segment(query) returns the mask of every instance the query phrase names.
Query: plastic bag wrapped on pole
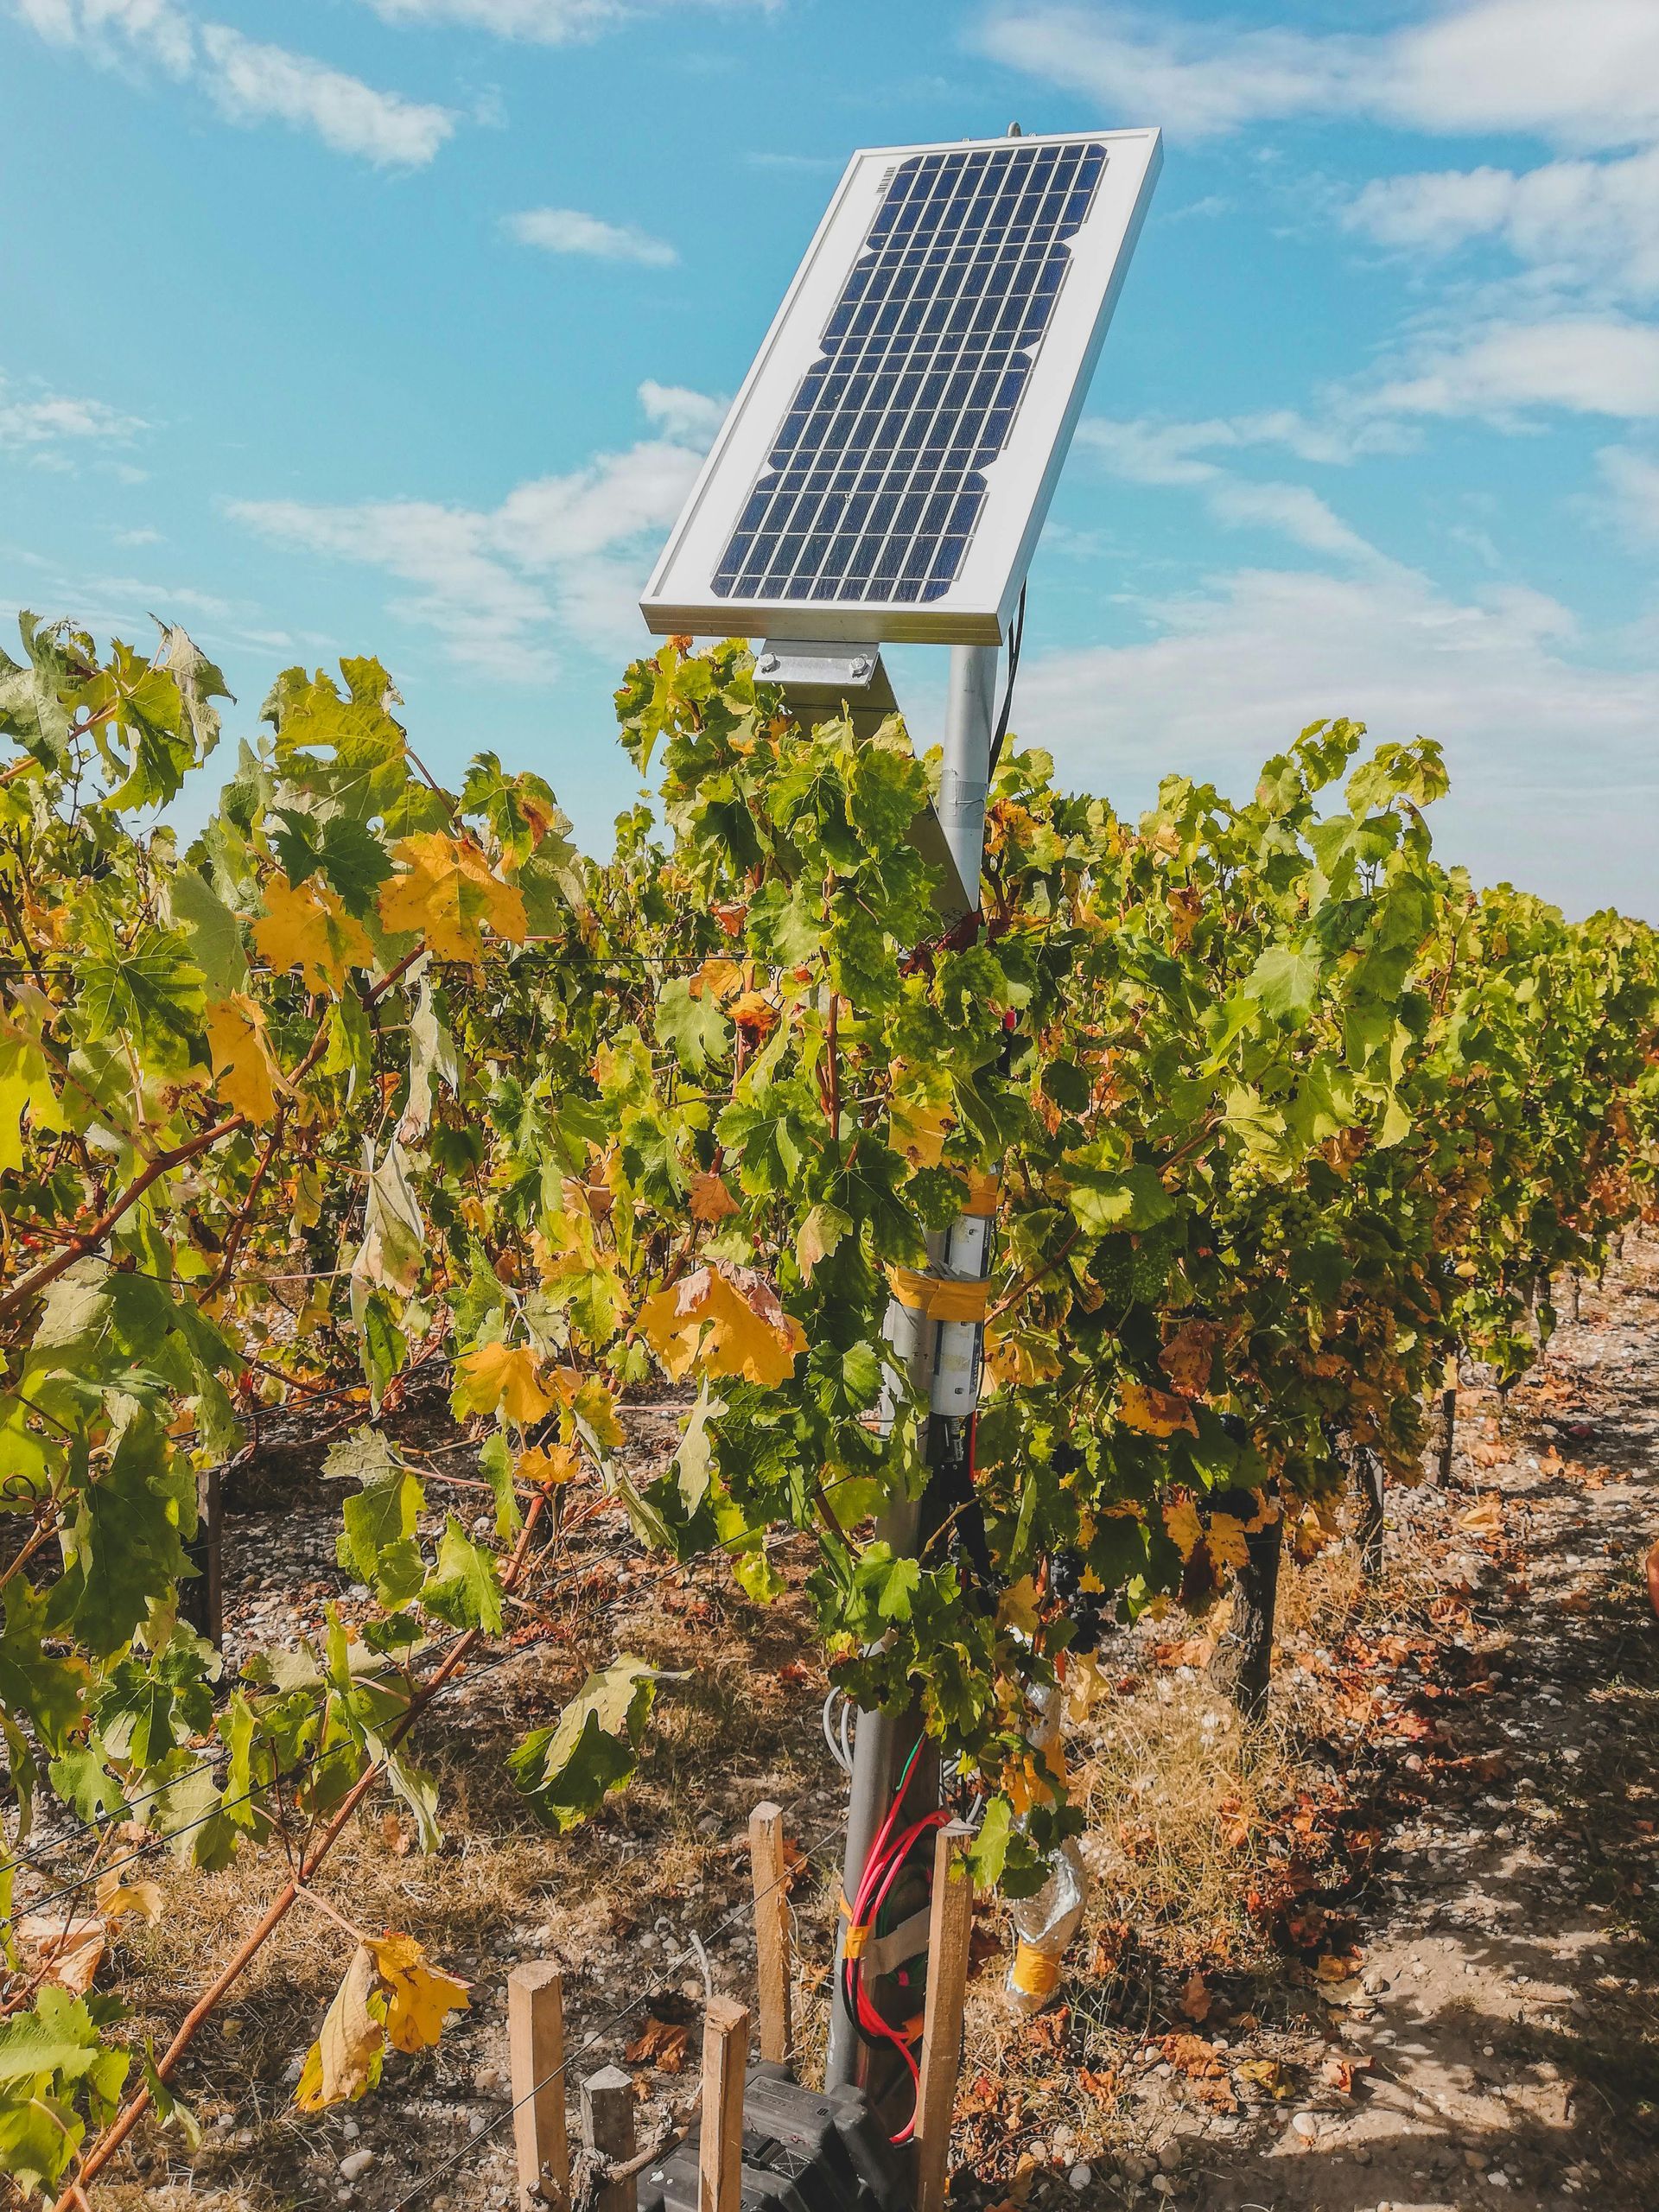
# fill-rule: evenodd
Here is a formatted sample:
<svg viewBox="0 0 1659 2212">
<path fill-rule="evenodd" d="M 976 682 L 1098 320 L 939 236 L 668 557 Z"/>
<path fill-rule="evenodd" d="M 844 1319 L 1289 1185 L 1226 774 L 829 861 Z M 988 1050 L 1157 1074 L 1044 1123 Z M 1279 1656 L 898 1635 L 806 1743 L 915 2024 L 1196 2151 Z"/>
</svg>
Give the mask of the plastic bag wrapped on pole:
<svg viewBox="0 0 1659 2212">
<path fill-rule="evenodd" d="M 1017 1942 L 1005 1982 L 1005 1991 L 1014 2009 L 1026 2015 L 1035 2014 L 1054 1996 L 1061 1983 L 1063 1955 L 1080 1927 L 1088 1897 L 1089 1879 L 1077 1839 L 1068 1839 L 1049 1854 L 1049 1877 L 1036 1895 L 1014 1901 L 1010 1910 Z M 1033 1738 L 1038 1756 L 1064 1782 L 1065 1769 L 1061 1738 L 1064 1697 L 1061 1691 L 1033 1688 L 1030 1700 L 1040 1722 Z"/>
</svg>

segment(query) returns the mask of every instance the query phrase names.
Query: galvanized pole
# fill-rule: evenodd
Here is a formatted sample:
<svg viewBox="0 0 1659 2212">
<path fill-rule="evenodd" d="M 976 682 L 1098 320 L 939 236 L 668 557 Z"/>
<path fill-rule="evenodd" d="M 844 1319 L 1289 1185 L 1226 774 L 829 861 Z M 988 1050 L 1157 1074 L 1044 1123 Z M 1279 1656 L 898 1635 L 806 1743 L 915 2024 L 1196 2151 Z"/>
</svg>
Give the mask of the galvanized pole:
<svg viewBox="0 0 1659 2212">
<path fill-rule="evenodd" d="M 976 911 L 981 875 L 999 655 L 995 646 L 959 645 L 952 647 L 938 814 L 945 842 Z M 942 1423 L 957 1424 L 972 1416 L 978 1401 L 982 1332 L 979 1324 L 936 1320 L 894 1301 L 889 1308 L 885 1332 L 897 1366 L 931 1405 L 929 1464 L 938 1463 Z M 860 1711 L 857 1719 L 842 1885 L 846 1899 L 855 1898 L 872 1845 L 889 1808 L 918 1724 L 913 1717 Z M 826 2087 L 862 2083 L 878 2105 L 885 2083 L 866 2079 L 866 2050 L 841 1999 L 843 1920 L 837 1939 L 826 2061 Z M 977 1281 L 987 1270 L 991 1229 L 988 1218 L 964 1214 L 944 1235 L 929 1240 L 929 1272 L 944 1276 Z M 893 1507 L 878 1529 L 896 1554 L 914 1555 L 927 1522 L 925 1502 L 905 1500 Z M 937 1776 L 931 1767 L 912 1778 L 909 1792 L 913 1803 L 925 1789 L 937 1804 Z"/>
</svg>

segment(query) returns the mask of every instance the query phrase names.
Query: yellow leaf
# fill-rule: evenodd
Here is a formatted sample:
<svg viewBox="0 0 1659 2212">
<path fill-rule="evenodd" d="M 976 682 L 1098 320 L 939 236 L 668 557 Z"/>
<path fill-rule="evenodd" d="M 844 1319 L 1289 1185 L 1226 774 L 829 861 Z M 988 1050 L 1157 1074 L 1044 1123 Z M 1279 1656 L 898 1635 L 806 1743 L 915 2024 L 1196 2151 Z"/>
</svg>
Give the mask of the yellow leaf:
<svg viewBox="0 0 1659 2212">
<path fill-rule="evenodd" d="M 1035 1637 L 1039 1624 L 1035 1585 L 1032 1576 L 1027 1573 L 1008 1586 L 1001 1593 L 997 1608 L 998 1626 L 1011 1627 L 1028 1637 Z"/>
<path fill-rule="evenodd" d="M 946 1136 L 955 1119 L 948 1108 L 895 1097 L 891 1107 L 891 1141 L 893 1147 L 902 1153 L 916 1168 L 937 1166 L 942 1159 Z"/>
<path fill-rule="evenodd" d="M 836 1249 L 851 1225 L 849 1217 L 832 1207 L 821 1204 L 811 1207 L 796 1238 L 796 1255 L 804 1280 L 810 1281 L 818 1262 Z"/>
<path fill-rule="evenodd" d="M 743 963 L 726 957 L 712 956 L 704 960 L 701 967 L 688 981 L 689 995 L 695 999 L 709 995 L 717 1002 L 723 1003 L 745 989 L 750 970 Z"/>
<path fill-rule="evenodd" d="M 1503 1526 L 1503 1503 L 1497 1496 L 1493 1494 L 1457 1516 L 1458 1525 L 1471 1533 L 1479 1535 L 1497 1535 L 1502 1533 Z"/>
<path fill-rule="evenodd" d="M 1184 1495 L 1163 1505 L 1163 1516 L 1166 1533 L 1184 1561 L 1189 1559 L 1205 1533 L 1197 1510 L 1191 1497 Z"/>
<path fill-rule="evenodd" d="M 1122 1384 L 1117 1419 L 1128 1428 L 1164 1439 L 1181 1430 L 1197 1435 L 1197 1424 L 1189 1401 L 1132 1378 L 1126 1378 Z"/>
<path fill-rule="evenodd" d="M 250 996 L 238 993 L 209 1005 L 205 1027 L 218 1088 L 224 1101 L 255 1124 L 263 1125 L 275 1118 L 279 1089 L 286 1089 L 285 1080 L 269 1046 L 264 1010 Z"/>
<path fill-rule="evenodd" d="M 1004 1769 L 1001 1778 L 1001 1789 L 1012 1805 L 1016 1817 L 1024 1820 L 1039 1799 L 1047 1803 L 1052 1794 L 1046 1786 L 1035 1760 L 1028 1755 L 1017 1762 L 1010 1762 Z"/>
<path fill-rule="evenodd" d="M 806 1341 L 799 1324 L 785 1312 L 772 1287 L 753 1269 L 709 1266 L 646 1300 L 639 1311 L 639 1326 L 671 1380 L 682 1380 L 695 1365 L 709 1374 L 741 1376 L 765 1387 L 774 1387 L 788 1377 Z"/>
<path fill-rule="evenodd" d="M 1027 1387 L 1058 1376 L 1062 1370 L 1052 1336 L 1018 1331 L 1004 1333 L 988 1327 L 984 1341 L 984 1363 L 988 1374 L 1007 1389 Z"/>
<path fill-rule="evenodd" d="M 1207 1544 L 1211 1558 L 1217 1568 L 1242 1569 L 1247 1565 L 1249 1555 L 1245 1537 L 1245 1523 L 1230 1514 L 1217 1512 L 1212 1515 L 1207 1533 Z"/>
<path fill-rule="evenodd" d="M 359 1943 L 304 2063 L 296 2093 L 296 2103 L 302 2111 L 317 2112 L 340 2102 L 359 2099 L 378 2078 L 385 2036 L 383 2018 L 385 2003 L 375 1954 L 366 1943 Z"/>
<path fill-rule="evenodd" d="M 1065 1686 L 1066 1718 L 1075 1726 L 1086 1722 L 1095 1706 L 1109 1693 L 1109 1685 L 1094 1653 L 1067 1655 Z"/>
<path fill-rule="evenodd" d="M 458 1364 L 461 1374 L 454 1391 L 456 1411 L 489 1414 L 501 1408 L 511 1421 L 524 1427 L 549 1412 L 556 1401 L 541 1385 L 537 1355 L 527 1347 L 511 1347 L 499 1343 L 482 1345 L 461 1356 Z"/>
<path fill-rule="evenodd" d="M 318 993 L 339 990 L 350 966 L 370 967 L 373 962 L 373 950 L 361 925 L 348 914 L 336 893 L 314 878 L 294 888 L 283 874 L 276 871 L 263 887 L 266 914 L 254 924 L 255 944 L 274 969 L 282 971 L 298 965 L 308 988 Z"/>
<path fill-rule="evenodd" d="M 106 1929 L 101 1917 L 73 1916 L 66 1921 L 60 1911 L 25 1914 L 16 1923 L 16 1931 L 29 1974 L 79 1998 L 89 1990 L 106 1944 Z"/>
<path fill-rule="evenodd" d="M 737 996 L 726 1009 L 729 1018 L 739 1027 L 747 1030 L 757 1039 L 765 1037 L 777 1025 L 778 1008 L 760 991 L 747 991 Z"/>
<path fill-rule="evenodd" d="M 580 1454 L 567 1446 L 555 1446 L 550 1447 L 533 1449 L 521 1455 L 516 1463 L 515 1472 L 518 1479 L 534 1485 L 550 1489 L 569 1482 L 581 1471 Z"/>
<path fill-rule="evenodd" d="M 738 1211 L 737 1203 L 723 1179 L 717 1174 L 694 1173 L 690 1178 L 690 1210 L 693 1219 L 708 1224 L 716 1223 Z"/>
<path fill-rule="evenodd" d="M 480 849 L 437 831 L 402 837 L 392 848 L 393 857 L 404 863 L 405 872 L 385 882 L 379 893 L 379 916 L 387 931 L 423 936 L 435 957 L 479 964 L 484 951 L 483 927 L 514 943 L 524 943 L 529 930 L 521 893 L 494 874 Z"/>
<path fill-rule="evenodd" d="M 155 1882 L 142 1879 L 128 1885 L 122 1882 L 113 1869 L 99 1878 L 95 1892 L 99 1912 L 107 1922 L 133 1913 L 153 1925 L 160 1921 L 162 1909 L 162 1891 Z"/>
<path fill-rule="evenodd" d="M 468 2007 L 468 1985 L 429 1965 L 423 1945 L 405 1935 L 391 1933 L 368 1944 L 388 1993 L 385 2031 L 395 2049 L 407 2054 L 438 2043 L 448 2013 Z"/>
</svg>

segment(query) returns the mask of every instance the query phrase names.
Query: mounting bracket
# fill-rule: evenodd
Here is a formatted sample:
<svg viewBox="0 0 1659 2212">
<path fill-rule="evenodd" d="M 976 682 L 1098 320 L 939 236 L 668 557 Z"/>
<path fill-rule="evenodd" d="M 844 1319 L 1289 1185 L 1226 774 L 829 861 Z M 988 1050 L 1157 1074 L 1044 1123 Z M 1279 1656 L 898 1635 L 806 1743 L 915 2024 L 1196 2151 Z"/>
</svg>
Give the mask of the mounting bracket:
<svg viewBox="0 0 1659 2212">
<path fill-rule="evenodd" d="M 755 660 L 755 676 L 782 689 L 789 711 L 807 728 L 846 712 L 856 735 L 867 738 L 899 709 L 879 645 L 861 641 L 827 643 L 814 639 L 769 639 L 762 642 Z M 977 884 L 970 898 L 950 839 L 931 803 L 910 826 L 909 839 L 937 878 L 934 901 L 943 935 L 978 907 Z"/>
</svg>

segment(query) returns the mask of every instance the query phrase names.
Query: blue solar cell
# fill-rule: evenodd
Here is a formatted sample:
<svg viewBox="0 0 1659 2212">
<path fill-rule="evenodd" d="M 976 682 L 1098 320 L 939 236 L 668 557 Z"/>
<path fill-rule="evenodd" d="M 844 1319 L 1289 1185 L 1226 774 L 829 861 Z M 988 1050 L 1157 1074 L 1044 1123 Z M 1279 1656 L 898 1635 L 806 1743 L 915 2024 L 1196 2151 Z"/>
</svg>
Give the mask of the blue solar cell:
<svg viewBox="0 0 1659 2212">
<path fill-rule="evenodd" d="M 918 155 L 899 164 L 822 334 L 820 356 L 803 378 L 718 567 L 712 587 L 719 597 L 776 601 L 937 600 L 957 578 L 988 492 L 982 472 L 1005 446 L 1069 264 L 1068 242 L 1085 220 L 1105 164 L 1105 147 L 1089 140 L 1039 147 L 1011 141 L 1007 145 Z"/>
</svg>

